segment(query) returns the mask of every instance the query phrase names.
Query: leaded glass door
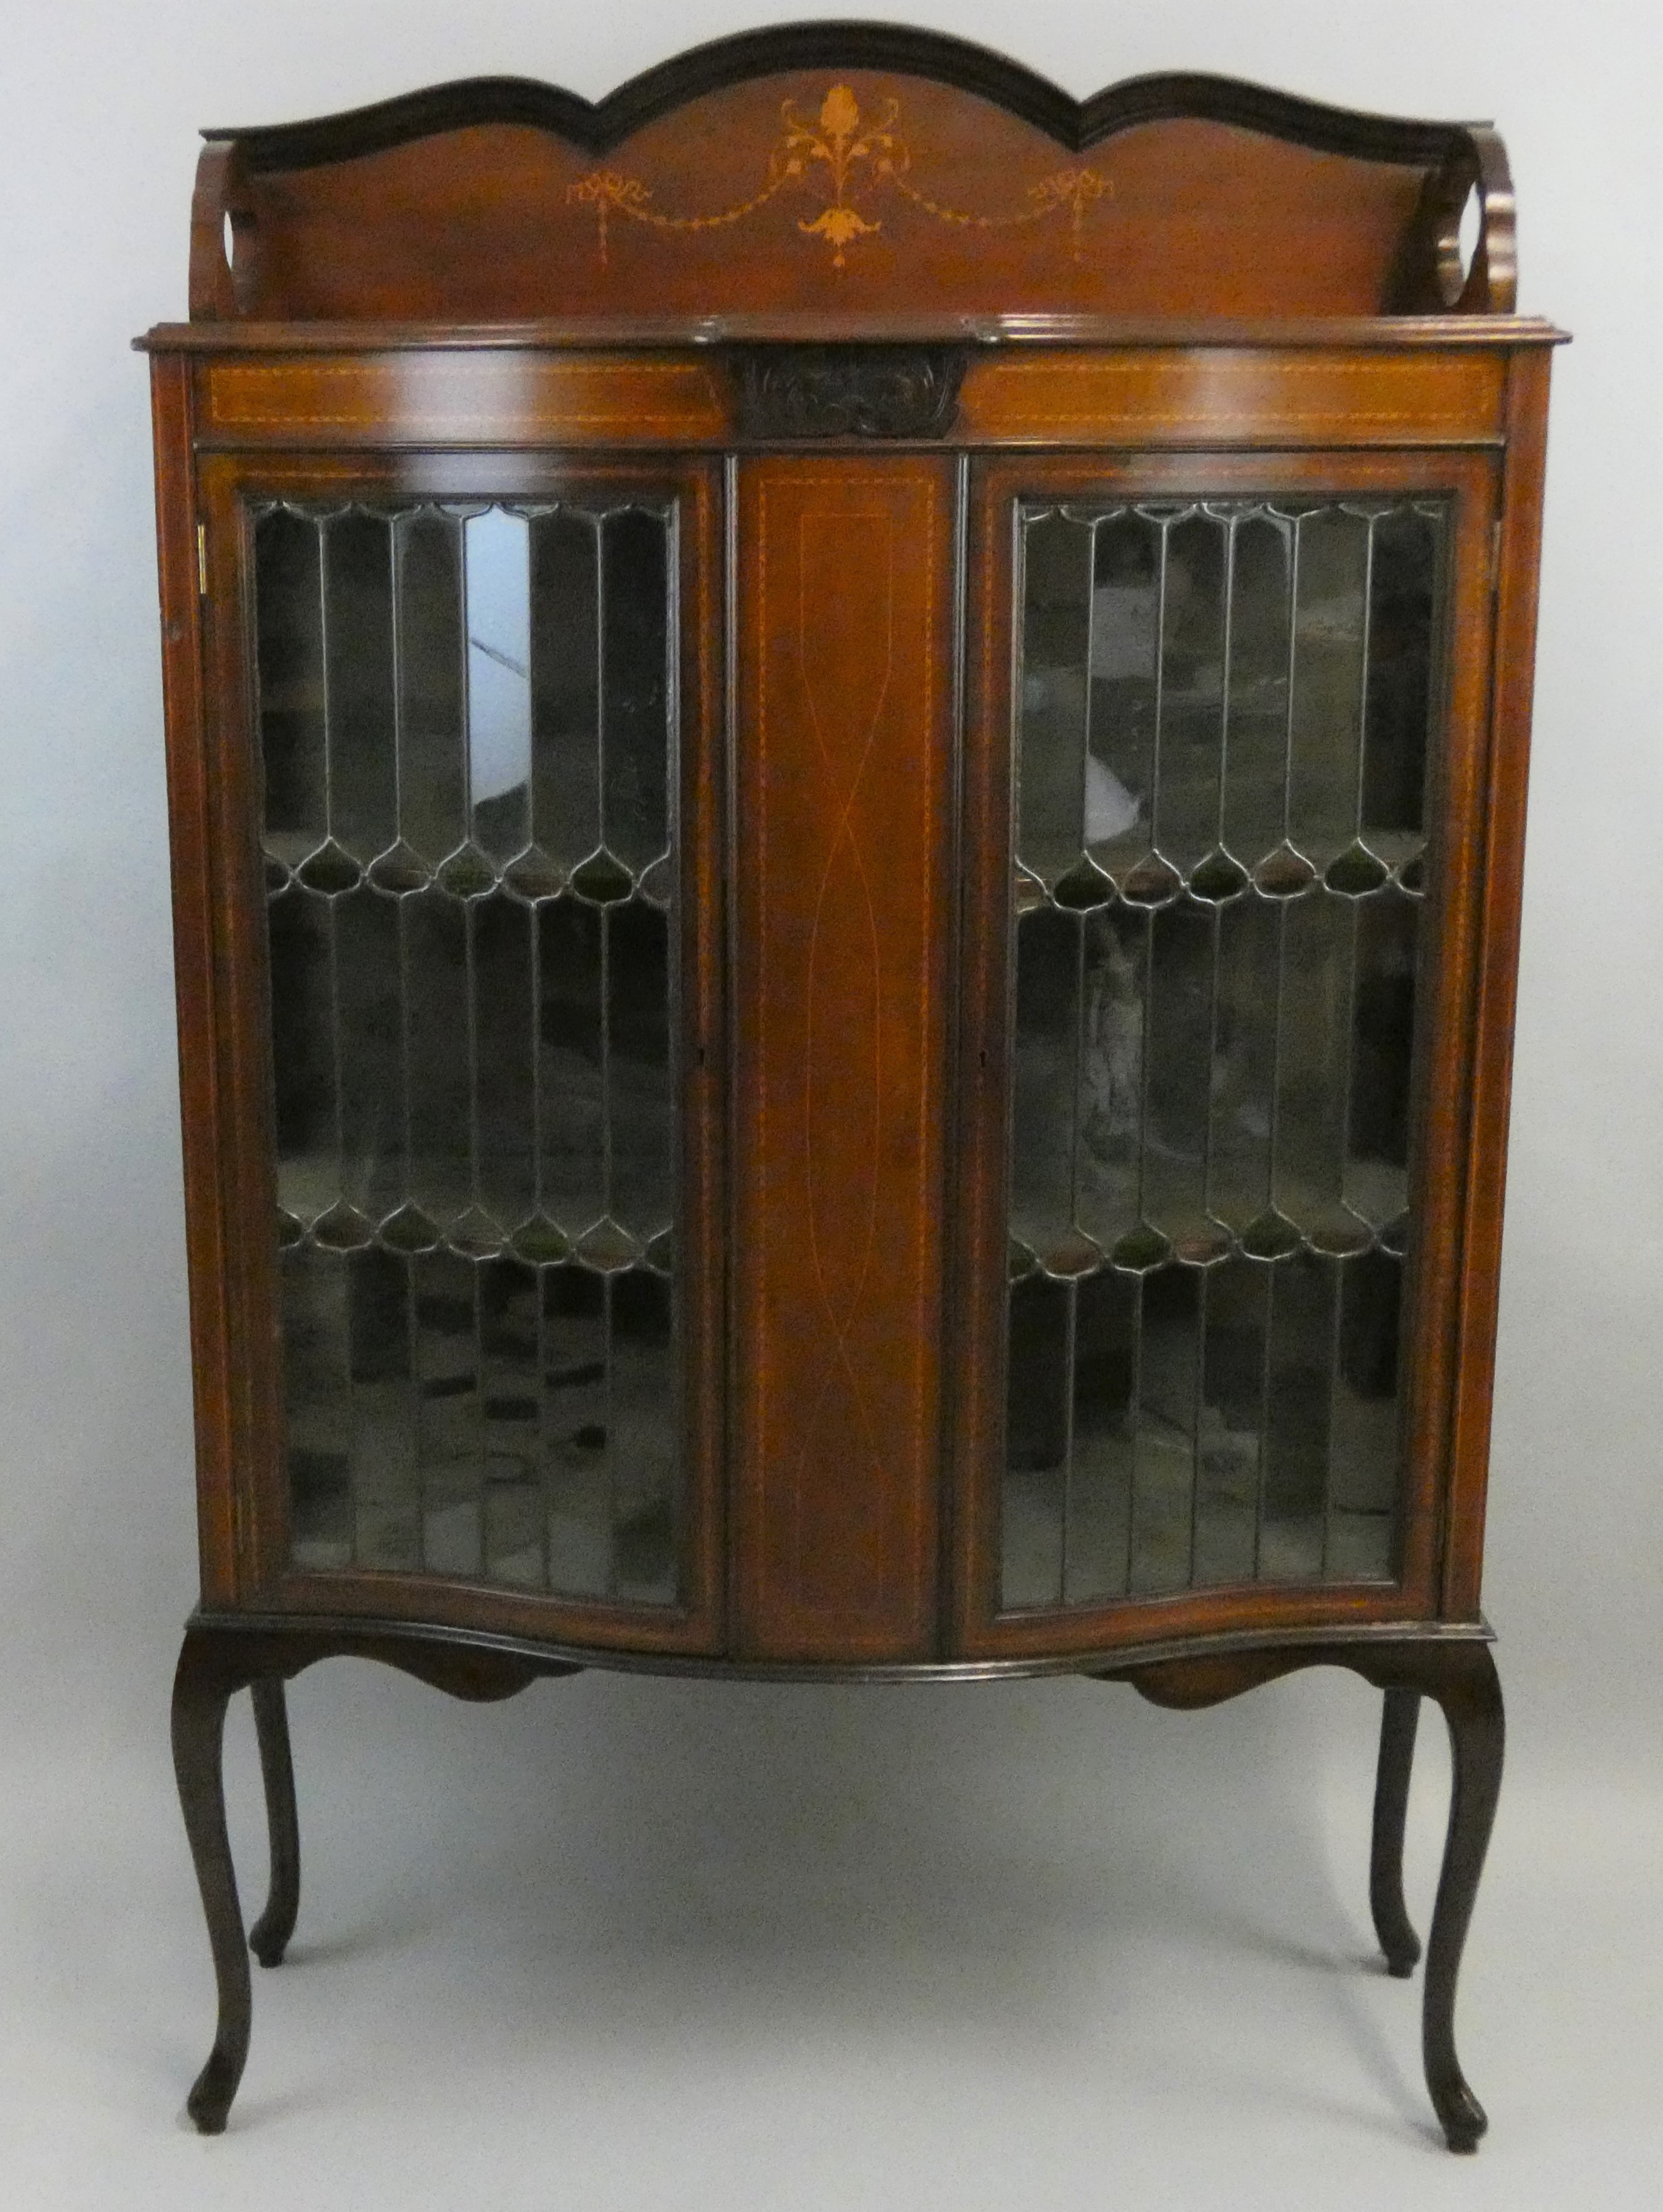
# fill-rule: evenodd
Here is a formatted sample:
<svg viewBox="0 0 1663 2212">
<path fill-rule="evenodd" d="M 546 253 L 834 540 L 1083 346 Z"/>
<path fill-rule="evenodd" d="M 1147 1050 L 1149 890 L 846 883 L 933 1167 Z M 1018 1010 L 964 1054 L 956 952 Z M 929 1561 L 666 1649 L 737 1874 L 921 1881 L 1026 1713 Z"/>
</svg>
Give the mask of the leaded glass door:
<svg viewBox="0 0 1663 2212">
<path fill-rule="evenodd" d="M 988 584 L 1007 594 L 1009 688 L 988 681 L 980 741 L 1006 760 L 972 775 L 972 793 L 998 793 L 1003 896 L 983 937 L 984 999 L 996 1008 L 998 1137 L 984 1142 L 982 1266 L 1005 1283 L 980 1298 L 982 1360 L 1000 1379 L 971 1435 L 983 1458 L 981 1586 L 994 1620 L 1099 1617 L 1143 1603 L 1194 1609 L 1286 1592 L 1294 1601 L 1389 1601 L 1407 1579 L 1409 1524 L 1436 1471 L 1410 1444 L 1416 1306 L 1429 1167 L 1421 1141 L 1437 989 L 1439 822 L 1457 535 L 1471 537 L 1482 483 L 1441 484 L 1341 464 L 1332 489 L 1304 471 L 1281 489 L 1187 476 L 1180 489 L 1056 464 L 984 510 Z"/>
<path fill-rule="evenodd" d="M 271 1158 L 270 1286 L 279 1358 L 267 1571 L 307 1600 L 442 1611 L 461 1594 L 515 1622 L 615 1613 L 631 1640 L 699 1642 L 709 1637 L 712 1163 L 710 853 L 716 798 L 707 749 L 710 642 L 686 612 L 708 603 L 715 497 L 703 471 L 593 468 L 564 478 L 547 466 L 478 471 L 484 491 L 285 481 L 242 485 L 252 787 L 264 897 Z"/>
</svg>

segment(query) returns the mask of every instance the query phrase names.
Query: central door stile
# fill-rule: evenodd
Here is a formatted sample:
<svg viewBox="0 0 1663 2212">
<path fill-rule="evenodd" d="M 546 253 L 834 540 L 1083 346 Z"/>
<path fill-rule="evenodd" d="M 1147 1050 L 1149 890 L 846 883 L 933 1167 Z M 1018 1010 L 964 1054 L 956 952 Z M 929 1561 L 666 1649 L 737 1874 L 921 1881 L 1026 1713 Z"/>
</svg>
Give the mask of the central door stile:
<svg viewBox="0 0 1663 2212">
<path fill-rule="evenodd" d="M 734 1402 L 737 1634 L 746 1657 L 924 1657 L 936 1650 L 945 1272 L 945 1120 L 955 703 L 950 674 L 954 637 L 956 468 L 950 456 L 868 453 L 767 457 L 740 464 L 735 816 Z"/>
</svg>

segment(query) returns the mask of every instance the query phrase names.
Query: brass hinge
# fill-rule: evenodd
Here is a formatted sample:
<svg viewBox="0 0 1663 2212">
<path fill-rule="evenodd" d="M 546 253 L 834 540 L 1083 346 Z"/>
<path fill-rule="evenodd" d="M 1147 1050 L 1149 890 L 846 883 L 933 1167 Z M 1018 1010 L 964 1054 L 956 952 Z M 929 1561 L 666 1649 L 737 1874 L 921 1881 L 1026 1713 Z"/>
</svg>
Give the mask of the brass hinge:
<svg viewBox="0 0 1663 2212">
<path fill-rule="evenodd" d="M 208 594 L 208 582 L 205 523 L 198 522 L 197 528 L 197 549 L 199 596 L 205 599 Z"/>
</svg>

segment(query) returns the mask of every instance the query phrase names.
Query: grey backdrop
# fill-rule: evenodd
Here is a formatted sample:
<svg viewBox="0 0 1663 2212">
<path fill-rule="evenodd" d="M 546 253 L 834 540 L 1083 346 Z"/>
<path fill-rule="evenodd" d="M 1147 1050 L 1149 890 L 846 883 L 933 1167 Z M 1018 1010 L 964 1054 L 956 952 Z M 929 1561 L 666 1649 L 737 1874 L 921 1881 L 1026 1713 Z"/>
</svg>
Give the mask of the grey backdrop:
<svg viewBox="0 0 1663 2212">
<path fill-rule="evenodd" d="M 1262 0 L 1252 6 L 973 0 L 908 12 L 1006 49 L 1078 92 L 1151 68 L 1211 68 L 1368 108 L 1500 118 L 1520 183 L 1524 301 L 1578 334 L 1557 362 L 1487 1600 L 1511 1703 L 1511 1771 L 1462 1991 L 1462 2045 L 1494 2131 L 1476 2164 L 1435 2150 L 1417 2068 L 1415 1996 L 1374 1966 L 1362 1887 L 1375 1699 L 1347 1678 L 1308 1676 L 1199 1717 L 1156 1714 L 1127 1692 L 1063 1683 L 953 1691 L 732 1690 L 587 1676 L 478 1713 L 345 1662 L 307 1676 L 294 1694 L 307 1888 L 292 1966 L 258 1981 L 254 2053 L 229 2136 L 203 2144 L 178 2119 L 211 2023 L 207 1954 L 166 1769 L 167 1682 L 193 1582 L 190 1431 L 145 380 L 128 337 L 182 312 L 195 127 L 322 112 L 451 76 L 517 70 L 598 93 L 681 46 L 776 12 L 683 0 L 577 11 L 537 0 L 267 0 L 265 6 L 15 0 L 0 64 L 0 711 L 7 801 L 0 810 L 0 1435 L 4 1475 L 0 2132 L 9 2202 L 34 2206 L 544 2207 L 1083 2207 L 1156 2191 L 1170 2208 L 1459 2205 L 1650 2207 L 1663 2200 L 1663 1978 L 1658 1379 L 1663 1359 L 1660 797 L 1659 13 L 1642 0 Z M 1433 1874 L 1447 1764 L 1428 1733 L 1412 1841 L 1420 1911 Z M 264 1877 L 244 1720 L 231 1770 L 250 1887 Z"/>
</svg>

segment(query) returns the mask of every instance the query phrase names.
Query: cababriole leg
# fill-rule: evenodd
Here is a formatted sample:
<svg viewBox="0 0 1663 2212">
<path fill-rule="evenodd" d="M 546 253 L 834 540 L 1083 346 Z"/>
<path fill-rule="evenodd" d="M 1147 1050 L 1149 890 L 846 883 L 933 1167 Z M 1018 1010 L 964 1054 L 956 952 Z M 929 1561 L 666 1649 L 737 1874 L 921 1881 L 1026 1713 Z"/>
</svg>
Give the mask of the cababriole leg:
<svg viewBox="0 0 1663 2212">
<path fill-rule="evenodd" d="M 272 1968 L 281 1962 L 295 1927 L 298 1910 L 300 1875 L 298 1822 L 283 1681 L 278 1677 L 255 1680 L 251 1686 L 266 1802 L 271 1870 L 268 1901 L 249 1935 L 249 1947 L 263 1966 Z"/>
<path fill-rule="evenodd" d="M 1504 1745 L 1504 1714 L 1499 1680 L 1487 1644 L 1450 1646 L 1441 1654 L 1438 1678 L 1427 1685 L 1444 1711 L 1451 1737 L 1453 1768 L 1453 1793 L 1447 1838 L 1428 1947 L 1423 1997 L 1423 2045 L 1428 2088 L 1452 2151 L 1473 2152 L 1487 2124 L 1486 2116 L 1463 2075 L 1454 2046 L 1453 2011 L 1459 1964 L 1492 1826 L 1501 1784 Z"/>
<path fill-rule="evenodd" d="M 251 1981 L 241 1915 L 226 1822 L 222 1775 L 223 1726 L 229 1697 L 239 1685 L 235 1675 L 225 1668 L 210 1638 L 187 1630 L 177 1668 L 172 1705 L 172 1744 L 180 1802 L 206 1917 L 217 1984 L 218 2015 L 214 2046 L 187 2099 L 187 2109 L 199 2130 L 208 2135 L 222 2132 L 247 2057 L 251 2021 Z"/>
<path fill-rule="evenodd" d="M 1369 1894 L 1374 1926 L 1392 1976 L 1407 1978 L 1422 1954 L 1420 1943 L 1407 1913 L 1403 1890 L 1403 1856 L 1405 1821 L 1420 1704 L 1419 1693 L 1413 1689 L 1389 1688 L 1385 1692 L 1373 1821 Z"/>
</svg>

